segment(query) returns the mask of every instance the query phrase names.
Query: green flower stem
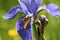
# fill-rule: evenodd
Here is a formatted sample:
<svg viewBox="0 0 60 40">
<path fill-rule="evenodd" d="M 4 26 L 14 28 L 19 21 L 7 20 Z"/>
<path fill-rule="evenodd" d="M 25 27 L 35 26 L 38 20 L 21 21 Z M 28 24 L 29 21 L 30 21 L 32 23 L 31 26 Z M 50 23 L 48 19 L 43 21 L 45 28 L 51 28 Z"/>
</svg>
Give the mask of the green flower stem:
<svg viewBox="0 0 60 40">
<path fill-rule="evenodd" d="M 38 38 L 38 34 L 36 30 L 35 21 L 33 24 L 33 31 L 34 37 L 36 40 L 40 40 Z"/>
</svg>

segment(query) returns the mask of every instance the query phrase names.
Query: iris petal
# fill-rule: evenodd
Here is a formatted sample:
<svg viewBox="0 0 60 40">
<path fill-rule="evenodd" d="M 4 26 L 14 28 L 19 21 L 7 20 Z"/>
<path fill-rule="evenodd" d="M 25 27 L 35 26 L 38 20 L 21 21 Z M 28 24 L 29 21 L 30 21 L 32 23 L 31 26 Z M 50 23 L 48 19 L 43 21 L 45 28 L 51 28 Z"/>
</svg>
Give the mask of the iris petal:
<svg viewBox="0 0 60 40">
<path fill-rule="evenodd" d="M 60 12 L 58 12 L 59 7 L 57 5 L 50 3 L 52 4 L 50 4 L 47 6 L 46 7 L 47 10 L 49 14 L 50 14 L 58 18 L 59 16 L 60 18 Z"/>
<path fill-rule="evenodd" d="M 60 12 L 56 11 L 49 11 L 49 15 L 50 14 L 58 18 L 60 17 Z"/>
<path fill-rule="evenodd" d="M 24 29 L 24 25 L 25 23 L 23 19 L 19 19 L 16 24 L 16 28 L 19 34 L 22 38 L 22 40 L 32 40 L 31 28 L 30 24 L 27 29 Z"/>
<path fill-rule="evenodd" d="M 34 2 L 32 3 L 28 6 L 28 7 L 31 13 L 35 13 L 37 10 L 39 6 Z M 36 5 L 37 5 L 37 6 L 36 7 Z"/>
<path fill-rule="evenodd" d="M 12 8 L 11 8 L 6 15 L 3 16 L 4 19 L 11 19 L 15 17 L 18 11 L 19 13 L 19 11 L 22 12 L 21 7 L 20 6 L 16 6 Z"/>
<path fill-rule="evenodd" d="M 42 0 L 22 0 L 23 3 L 26 4 L 27 8 L 29 9 L 31 13 L 36 13 L 36 12 L 38 8 L 42 2 Z"/>
<path fill-rule="evenodd" d="M 38 5 L 42 4 L 42 1 L 44 0 L 35 0 L 35 1 Z"/>
<path fill-rule="evenodd" d="M 30 3 L 28 7 L 32 13 L 36 13 L 36 12 L 40 5 L 41 2 L 42 4 L 42 1 L 38 0 L 40 1 L 36 0 L 32 0 L 31 3 L 31 5 Z"/>
<path fill-rule="evenodd" d="M 27 5 L 31 3 L 31 0 L 23 0 L 21 1 Z"/>
<path fill-rule="evenodd" d="M 26 6 L 23 2 L 20 2 L 20 5 L 23 11 L 26 15 L 28 15 L 28 11 L 29 12 Z"/>
<path fill-rule="evenodd" d="M 46 8 L 52 11 L 58 10 L 60 8 L 55 4 L 50 3 Z"/>
</svg>

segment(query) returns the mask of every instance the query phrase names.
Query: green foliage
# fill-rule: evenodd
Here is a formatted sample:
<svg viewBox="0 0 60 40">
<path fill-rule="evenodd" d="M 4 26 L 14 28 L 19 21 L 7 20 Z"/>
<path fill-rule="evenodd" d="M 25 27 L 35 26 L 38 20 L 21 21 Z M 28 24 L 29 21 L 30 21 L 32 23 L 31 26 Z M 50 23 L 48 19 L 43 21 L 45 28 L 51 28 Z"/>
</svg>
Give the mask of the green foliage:
<svg viewBox="0 0 60 40">
<path fill-rule="evenodd" d="M 12 37 L 13 36 L 9 36 L 8 31 L 12 29 L 15 29 L 16 27 L 16 21 L 20 18 L 22 18 L 20 17 L 24 15 L 20 13 L 18 13 L 18 14 L 14 19 L 10 20 L 6 20 L 1 17 L 8 12 L 10 8 L 13 8 L 11 7 L 19 5 L 17 0 L 0 0 L 0 40 L 20 40 L 21 39 L 19 35 Z M 60 18 L 56 19 L 58 18 L 53 17 L 53 16 L 46 13 L 46 11 L 41 11 L 43 12 L 38 12 L 40 13 L 39 16 L 42 14 L 46 15 L 49 21 L 49 22 L 45 29 L 45 35 L 47 40 L 60 40 Z M 46 4 L 52 3 L 57 4 L 59 7 L 59 11 L 60 9 L 60 0 L 43 0 L 43 4 L 44 4 L 48 5 Z"/>
</svg>

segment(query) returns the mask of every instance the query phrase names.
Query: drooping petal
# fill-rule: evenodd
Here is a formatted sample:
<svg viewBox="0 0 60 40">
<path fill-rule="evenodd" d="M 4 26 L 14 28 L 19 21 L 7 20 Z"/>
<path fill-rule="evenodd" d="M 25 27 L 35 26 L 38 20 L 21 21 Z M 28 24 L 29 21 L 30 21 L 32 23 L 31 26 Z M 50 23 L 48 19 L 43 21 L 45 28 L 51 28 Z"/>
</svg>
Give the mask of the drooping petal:
<svg viewBox="0 0 60 40">
<path fill-rule="evenodd" d="M 50 14 L 58 18 L 60 17 L 60 12 L 56 11 L 49 11 L 49 15 Z"/>
<path fill-rule="evenodd" d="M 24 25 L 25 23 L 23 19 L 19 19 L 16 24 L 16 28 L 19 34 L 22 38 L 22 40 L 32 40 L 32 35 L 31 30 L 31 26 L 29 25 L 27 29 L 24 29 Z"/>
<path fill-rule="evenodd" d="M 59 16 L 60 18 L 60 12 L 58 12 L 59 7 L 57 5 L 50 3 L 52 4 L 50 4 L 47 6 L 46 7 L 47 10 L 49 14 L 50 14 L 58 18 Z"/>
<path fill-rule="evenodd" d="M 20 2 L 20 5 L 23 11 L 26 15 L 28 15 L 28 11 L 29 12 L 26 6 L 23 2 Z"/>
<path fill-rule="evenodd" d="M 16 6 L 12 8 L 11 8 L 6 15 L 3 16 L 3 18 L 8 20 L 9 19 L 15 18 L 14 17 L 18 14 L 16 13 L 20 11 L 21 13 L 22 11 L 22 10 L 20 6 Z"/>
<path fill-rule="evenodd" d="M 50 4 L 47 5 L 46 8 L 52 11 L 58 10 L 60 8 L 55 4 L 50 3 Z"/>
</svg>

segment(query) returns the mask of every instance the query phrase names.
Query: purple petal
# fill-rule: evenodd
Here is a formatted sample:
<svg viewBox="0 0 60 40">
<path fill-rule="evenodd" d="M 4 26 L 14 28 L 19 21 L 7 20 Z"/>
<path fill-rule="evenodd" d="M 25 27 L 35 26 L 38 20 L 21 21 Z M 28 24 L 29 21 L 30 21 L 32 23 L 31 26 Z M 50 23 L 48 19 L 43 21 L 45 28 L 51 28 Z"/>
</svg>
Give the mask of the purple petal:
<svg viewBox="0 0 60 40">
<path fill-rule="evenodd" d="M 42 0 L 39 0 L 39 3 L 38 0 L 32 0 L 31 3 L 32 4 L 29 4 L 28 8 L 29 6 L 29 8 L 32 13 L 36 13 L 36 12 L 40 5 L 41 1 Z"/>
<path fill-rule="evenodd" d="M 30 11 L 30 12 L 35 13 L 37 10 L 39 6 L 34 2 L 33 2 L 28 6 Z"/>
<path fill-rule="evenodd" d="M 46 8 L 52 11 L 58 10 L 60 8 L 55 4 L 51 4 L 53 3 L 49 4 Z"/>
<path fill-rule="evenodd" d="M 21 1 L 27 5 L 32 4 L 30 3 L 34 2 L 39 5 L 42 3 L 42 0 L 23 0 Z"/>
<path fill-rule="evenodd" d="M 42 4 L 42 1 L 44 0 L 35 0 L 35 1 L 38 5 Z"/>
<path fill-rule="evenodd" d="M 27 5 L 31 3 L 31 0 L 23 0 L 21 1 Z"/>
<path fill-rule="evenodd" d="M 36 13 L 36 12 L 38 8 L 42 2 L 42 0 L 25 0 L 21 1 L 25 4 L 26 4 L 26 5 L 30 11 L 30 12 L 35 13 Z"/>
<path fill-rule="evenodd" d="M 28 15 L 28 11 L 29 12 L 26 6 L 23 2 L 20 2 L 20 5 L 23 11 L 26 15 Z"/>
<path fill-rule="evenodd" d="M 51 11 L 48 13 L 58 18 L 60 17 L 60 12 L 56 11 Z"/>
<path fill-rule="evenodd" d="M 20 11 L 21 13 L 22 11 L 20 6 L 16 6 L 12 8 L 11 8 L 6 15 L 3 16 L 4 19 L 11 19 L 13 18 L 18 14 L 16 13 Z"/>
<path fill-rule="evenodd" d="M 27 29 L 24 29 L 24 25 L 25 23 L 23 19 L 19 19 L 16 24 L 16 28 L 19 34 L 22 38 L 22 40 L 32 40 L 31 28 L 30 24 Z"/>
<path fill-rule="evenodd" d="M 47 6 L 46 6 L 48 13 L 58 18 L 59 16 L 60 18 L 60 12 L 58 12 L 59 7 L 57 5 L 50 3 L 52 4 L 50 4 Z"/>
</svg>

